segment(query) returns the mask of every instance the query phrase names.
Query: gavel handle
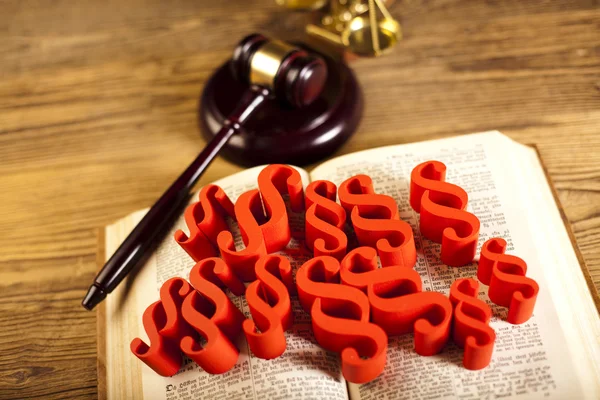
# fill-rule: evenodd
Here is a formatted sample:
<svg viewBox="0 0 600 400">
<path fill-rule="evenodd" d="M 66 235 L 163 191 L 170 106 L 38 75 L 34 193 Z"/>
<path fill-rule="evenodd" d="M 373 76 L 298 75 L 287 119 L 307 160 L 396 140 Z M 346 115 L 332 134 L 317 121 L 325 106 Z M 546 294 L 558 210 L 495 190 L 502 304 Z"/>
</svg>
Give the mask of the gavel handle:
<svg viewBox="0 0 600 400">
<path fill-rule="evenodd" d="M 189 198 L 190 191 L 215 157 L 232 136 L 239 132 L 243 123 L 263 104 L 271 93 L 267 90 L 253 85 L 242 97 L 239 104 L 218 132 L 202 151 L 150 209 L 142 219 L 99 272 L 81 304 L 90 311 L 113 290 L 138 263 L 160 235 L 173 221 L 184 204 Z"/>
</svg>

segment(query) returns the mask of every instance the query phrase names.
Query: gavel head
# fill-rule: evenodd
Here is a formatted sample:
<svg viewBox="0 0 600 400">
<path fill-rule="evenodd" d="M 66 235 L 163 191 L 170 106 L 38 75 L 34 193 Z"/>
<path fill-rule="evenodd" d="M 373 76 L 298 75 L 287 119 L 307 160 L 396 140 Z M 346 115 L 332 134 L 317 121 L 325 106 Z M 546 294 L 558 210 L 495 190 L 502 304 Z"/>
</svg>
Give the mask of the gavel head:
<svg viewBox="0 0 600 400">
<path fill-rule="evenodd" d="M 236 78 L 251 85 L 259 86 L 270 90 L 277 99 L 285 101 L 295 107 L 300 108 L 311 104 L 321 93 L 327 79 L 327 67 L 325 61 L 320 57 L 310 54 L 304 50 L 281 41 L 270 40 L 259 34 L 253 34 L 243 39 L 235 49 L 231 64 Z"/>
</svg>

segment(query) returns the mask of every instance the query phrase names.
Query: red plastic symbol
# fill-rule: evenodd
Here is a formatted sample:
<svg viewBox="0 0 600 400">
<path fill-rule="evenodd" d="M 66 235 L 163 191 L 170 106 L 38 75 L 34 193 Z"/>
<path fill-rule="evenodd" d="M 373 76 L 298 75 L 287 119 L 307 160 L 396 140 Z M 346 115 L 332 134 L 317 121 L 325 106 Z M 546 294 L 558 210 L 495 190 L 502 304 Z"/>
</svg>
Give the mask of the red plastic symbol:
<svg viewBox="0 0 600 400">
<path fill-rule="evenodd" d="M 151 343 L 150 347 L 139 338 L 135 338 L 131 343 L 130 349 L 137 357 L 162 376 L 172 376 L 179 370 L 182 360 L 178 344 L 181 338 L 192 333 L 192 329 L 184 320 L 181 313 L 181 305 L 185 299 L 193 290 L 187 281 L 180 278 L 171 278 L 164 283 L 160 290 L 160 301 L 154 303 L 147 308 L 143 315 L 143 325 Z"/>
<path fill-rule="evenodd" d="M 537 282 L 530 278 L 526 277 L 527 265 L 521 258 L 511 255 L 505 254 L 507 243 L 503 238 L 492 238 L 485 242 L 482 247 L 477 274 L 479 281 L 489 286 L 488 294 L 491 301 L 496 304 L 508 308 L 507 321 L 513 324 L 520 324 L 526 322 L 532 315 L 539 289 Z"/>
<path fill-rule="evenodd" d="M 216 276 L 215 271 L 223 267 L 223 260 L 216 258 L 208 258 L 196 264 L 190 273 L 190 280 L 195 289 L 184 301 L 182 305 L 182 315 L 197 333 L 193 335 L 184 337 L 180 342 L 181 350 L 207 372 L 214 374 L 224 373 L 232 368 L 237 361 L 239 353 L 233 342 L 241 330 L 242 323 L 244 319 L 243 315 L 219 287 L 223 285 Z M 200 336 L 204 339 L 205 343 L 201 345 Z"/>
<path fill-rule="evenodd" d="M 206 371 L 212 374 L 220 374 L 228 371 L 234 366 L 237 361 L 239 353 L 237 349 L 230 339 L 218 327 L 207 315 L 210 315 L 214 305 L 209 302 L 196 292 L 192 292 L 185 300 L 182 307 L 183 316 L 198 334 L 191 336 L 183 337 L 180 343 L 181 350 L 191 359 Z M 205 343 L 201 345 L 200 336 L 204 339 Z"/>
<path fill-rule="evenodd" d="M 168 280 L 161 286 L 160 293 L 161 302 L 166 314 L 166 322 L 159 332 L 162 335 L 173 340 L 177 343 L 183 336 L 190 335 L 192 331 L 188 324 L 184 320 L 181 313 L 181 306 L 184 300 L 193 289 L 187 281 L 181 278 L 176 277 Z"/>
<path fill-rule="evenodd" d="M 224 261 L 218 258 L 208 258 L 196 264 L 191 270 L 189 279 L 191 284 L 202 297 L 207 300 L 208 308 L 202 309 L 210 314 L 210 319 L 232 340 L 239 335 L 244 319 L 243 315 L 222 290 L 223 284 L 217 276 L 217 272 L 228 268 Z"/>
<path fill-rule="evenodd" d="M 336 203 L 336 186 L 331 182 L 323 180 L 311 182 L 307 187 L 305 200 L 307 209 L 305 220 L 305 238 L 308 248 L 313 251 L 314 256 L 328 255 L 340 260 L 345 256 L 347 248 L 347 236 L 343 230 L 346 220 L 346 212 L 340 205 Z"/>
<path fill-rule="evenodd" d="M 217 238 L 217 242 L 223 259 L 227 265 L 231 268 L 237 277 L 244 281 L 253 281 L 256 279 L 255 270 L 255 265 L 259 258 L 267 254 L 265 243 L 259 223 L 264 220 L 261 200 L 258 190 L 251 190 L 240 195 L 235 204 L 234 209 L 238 225 L 239 225 L 245 247 L 243 250 L 236 251 L 235 245 L 232 234 L 227 230 L 220 233 Z"/>
<path fill-rule="evenodd" d="M 416 262 L 416 252 L 412 228 L 409 224 L 399 219 L 398 207 L 392 197 L 380 194 L 375 194 L 371 178 L 365 175 L 357 175 L 343 182 L 340 186 L 338 194 L 341 203 L 346 212 L 351 213 L 351 219 L 359 244 L 376 248 L 380 257 L 382 266 L 388 266 L 392 265 L 412 268 Z"/>
<path fill-rule="evenodd" d="M 387 334 L 391 336 L 415 332 L 415 351 L 421 355 L 430 355 L 437 354 L 444 346 L 448 340 L 450 325 L 452 317 L 452 307 L 449 299 L 440 293 L 434 292 L 422 292 L 422 283 L 419 274 L 412 269 L 392 266 L 377 269 L 377 255 L 374 249 L 367 247 L 360 247 L 350 252 L 342 261 L 340 274 L 342 283 L 355 287 L 367 292 L 371 311 L 371 321 L 381 327 Z"/>
<path fill-rule="evenodd" d="M 182 362 L 182 355 L 177 343 L 159 334 L 159 330 L 165 326 L 167 318 L 164 308 L 160 300 L 149 306 L 144 312 L 142 320 L 144 328 L 149 338 L 151 344 L 149 346 L 138 337 L 131 341 L 130 348 L 132 353 L 157 373 L 162 376 L 171 376 L 178 372 Z"/>
<path fill-rule="evenodd" d="M 468 196 L 466 192 L 458 186 L 445 182 L 446 166 L 438 161 L 428 161 L 416 166 L 411 173 L 410 196 L 410 203 L 413 209 L 420 214 L 420 230 L 423 236 L 437 243 L 441 243 L 441 260 L 444 264 L 455 267 L 466 265 L 472 262 L 476 252 L 480 226 L 479 219 L 474 215 L 466 211 Z"/>
<path fill-rule="evenodd" d="M 301 177 L 297 170 L 287 165 L 273 164 L 264 168 L 260 173 L 258 177 L 258 185 L 266 213 L 267 221 L 260 226 L 265 241 L 267 253 L 272 253 L 281 250 L 286 247 L 291 237 L 291 234 L 285 202 L 282 196 L 284 194 L 288 194 L 292 211 L 296 212 L 300 212 L 304 210 L 304 202 L 303 187 Z"/>
<path fill-rule="evenodd" d="M 413 268 L 405 268 L 394 266 L 390 266 L 382 268 L 378 268 L 377 261 L 377 254 L 376 250 L 370 247 L 359 247 L 348 253 L 341 262 L 340 277 L 342 284 L 358 288 L 366 294 L 368 286 L 377 283 L 392 281 L 405 281 L 406 290 L 412 293 L 422 292 L 422 283 L 419 275 Z"/>
<path fill-rule="evenodd" d="M 491 360 L 496 336 L 494 331 L 489 325 L 492 313 L 490 307 L 484 302 L 476 298 L 479 285 L 477 281 L 473 279 L 458 279 L 452 285 L 450 291 L 450 300 L 454 307 L 453 339 L 456 344 L 464 349 L 463 364 L 468 370 L 478 370 L 487 367 Z"/>
<path fill-rule="evenodd" d="M 181 230 L 177 230 L 174 237 L 176 241 L 190 256 L 195 261 L 218 255 L 216 248 L 218 234 L 224 230 L 228 230 L 226 216 L 234 217 L 234 208 L 233 204 L 224 191 L 219 187 L 215 185 L 208 185 L 203 187 L 199 194 L 199 202 L 192 203 L 186 210 L 184 214 L 185 221 L 190 233 L 189 237 Z"/>
<path fill-rule="evenodd" d="M 439 292 L 412 292 L 413 287 L 407 284 L 405 280 L 399 280 L 374 284 L 368 287 L 368 296 L 372 313 L 372 321 L 382 327 L 391 336 L 414 332 L 414 340 L 415 350 L 419 355 L 427 356 L 439 353 L 448 341 L 452 316 L 452 307 L 449 299 Z"/>
<path fill-rule="evenodd" d="M 315 338 L 322 347 L 330 351 L 341 352 L 342 372 L 346 380 L 355 383 L 365 383 L 377 377 L 384 369 L 386 360 L 387 336 L 379 326 L 369 322 L 369 302 L 364 293 L 355 288 L 338 284 L 340 264 L 335 258 L 328 256 L 321 256 L 308 261 L 297 272 L 296 281 L 299 298 L 304 310 L 310 310 Z"/>
<path fill-rule="evenodd" d="M 194 281 L 197 282 L 201 282 L 198 280 L 202 279 L 207 281 L 221 289 L 228 288 L 234 295 L 239 296 L 244 295 L 246 288 L 244 284 L 235 274 L 229 265 L 227 264 L 221 259 L 214 257 L 212 258 L 205 258 L 196 264 L 196 270 L 192 270 L 190 273 L 190 280 L 195 274 Z M 220 299 L 225 297 L 219 295 Z"/>
<path fill-rule="evenodd" d="M 246 297 L 253 320 L 247 319 L 243 322 L 243 329 L 250 349 L 257 357 L 265 359 L 272 359 L 282 355 L 286 348 L 286 343 L 284 332 L 292 327 L 293 319 L 290 297 L 290 292 L 294 287 L 291 265 L 287 258 L 279 255 L 268 255 L 260 258 L 256 265 L 257 280 L 251 283 L 246 290 Z"/>
</svg>

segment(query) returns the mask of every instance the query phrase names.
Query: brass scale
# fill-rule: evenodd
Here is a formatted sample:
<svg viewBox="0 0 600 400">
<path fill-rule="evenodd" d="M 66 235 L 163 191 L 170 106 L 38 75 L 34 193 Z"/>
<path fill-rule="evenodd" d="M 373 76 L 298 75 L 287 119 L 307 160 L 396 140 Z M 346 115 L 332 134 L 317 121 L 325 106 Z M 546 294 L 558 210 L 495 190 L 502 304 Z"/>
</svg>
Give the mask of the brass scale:
<svg viewBox="0 0 600 400">
<path fill-rule="evenodd" d="M 313 22 L 307 25 L 306 31 L 309 36 L 341 48 L 347 53 L 358 56 L 375 57 L 384 54 L 396 45 L 402 36 L 400 24 L 391 15 L 385 7 L 391 4 L 394 0 L 276 0 L 277 4 L 295 10 L 315 11 L 315 17 Z"/>
</svg>

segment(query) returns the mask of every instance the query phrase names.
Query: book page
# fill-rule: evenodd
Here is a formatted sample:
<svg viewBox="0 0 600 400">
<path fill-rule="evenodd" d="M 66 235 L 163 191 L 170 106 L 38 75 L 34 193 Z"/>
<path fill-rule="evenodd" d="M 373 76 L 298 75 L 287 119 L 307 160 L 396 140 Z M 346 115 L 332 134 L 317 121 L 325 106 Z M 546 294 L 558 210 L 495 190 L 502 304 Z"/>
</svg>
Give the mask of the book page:
<svg viewBox="0 0 600 400">
<path fill-rule="evenodd" d="M 480 285 L 479 297 L 491 306 L 493 313 L 491 324 L 497 335 L 492 361 L 488 367 L 479 371 L 469 371 L 462 366 L 463 351 L 451 343 L 438 355 L 423 358 L 414 352 L 412 334 L 390 337 L 386 369 L 379 378 L 365 385 L 349 384 L 351 399 L 379 399 L 511 398 L 530 399 L 598 398 L 600 394 L 598 378 L 600 328 L 597 315 L 574 252 L 557 210 L 534 150 L 518 144 L 497 132 L 490 132 L 434 141 L 369 150 L 336 158 L 312 170 L 311 180 L 328 179 L 338 185 L 346 179 L 357 174 L 368 174 L 373 180 L 376 192 L 392 196 L 397 202 L 402 219 L 412 224 L 418 255 L 416 270 L 421 274 L 424 290 L 437 291 L 447 294 L 453 281 L 459 278 L 471 277 L 476 279 L 476 262 L 468 266 L 453 269 L 440 263 L 440 245 L 421 237 L 418 227 L 419 217 L 409 205 L 410 173 L 415 166 L 424 161 L 439 160 L 447 165 L 447 181 L 462 186 L 469 194 L 468 210 L 482 221 L 477 259 L 482 244 L 491 237 L 503 237 L 508 243 L 507 253 L 522 257 L 528 264 L 528 275 L 539 283 L 540 289 L 533 317 L 521 326 L 506 323 L 507 309 L 490 303 L 486 285 Z M 582 312 L 574 316 L 573 309 Z"/>
<path fill-rule="evenodd" d="M 292 297 L 294 327 L 286 333 L 287 349 L 282 356 L 273 360 L 262 360 L 251 354 L 242 332 L 237 343 L 240 353 L 238 362 L 232 370 L 220 375 L 212 375 L 205 372 L 196 364 L 188 359 L 180 371 L 173 377 L 161 377 L 135 357 L 129 350 L 129 342 L 137 336 L 148 342 L 141 321 L 143 312 L 147 306 L 159 299 L 159 290 L 164 281 L 175 276 L 187 279 L 194 262 L 174 240 L 173 235 L 177 228 L 188 232 L 182 216 L 136 276 L 127 278 L 107 300 L 107 370 L 108 398 L 180 399 L 204 398 L 219 399 L 306 399 L 323 398 L 344 400 L 348 398 L 346 383 L 341 374 L 338 355 L 321 349 L 313 338 L 309 316 L 302 309 L 296 297 Z M 289 258 L 295 271 L 311 256 L 302 243 L 304 228 L 303 214 L 291 213 L 289 209 L 293 238 L 282 253 Z M 262 167 L 256 167 L 213 183 L 221 186 L 233 201 L 245 191 L 256 188 L 257 177 Z M 107 229 L 107 255 L 111 254 L 126 234 L 114 226 Z M 250 319 L 250 312 L 244 296 L 236 297 L 227 291 L 234 304 Z M 244 248 L 236 223 L 231 223 L 237 248 Z M 304 170 L 299 169 L 306 187 L 309 177 Z M 144 214 L 136 214 L 139 219 Z"/>
</svg>

